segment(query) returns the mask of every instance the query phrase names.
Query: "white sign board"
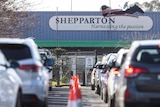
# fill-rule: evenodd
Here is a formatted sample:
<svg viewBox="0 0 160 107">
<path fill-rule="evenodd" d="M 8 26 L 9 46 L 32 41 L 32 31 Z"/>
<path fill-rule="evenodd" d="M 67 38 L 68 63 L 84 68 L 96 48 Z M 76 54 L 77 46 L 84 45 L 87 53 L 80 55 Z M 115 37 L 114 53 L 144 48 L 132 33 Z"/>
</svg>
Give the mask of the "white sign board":
<svg viewBox="0 0 160 107">
<path fill-rule="evenodd" d="M 86 57 L 86 62 L 85 67 L 88 68 L 92 68 L 93 66 L 93 57 Z"/>
<path fill-rule="evenodd" d="M 139 16 L 135 17 L 131 16 L 113 16 L 109 17 L 97 16 L 54 16 L 50 18 L 49 22 L 49 26 L 54 30 L 87 30 L 87 31 L 91 30 L 96 31 L 94 30 L 103 31 L 109 30 L 114 31 L 147 31 L 151 29 L 153 25 L 153 23 L 152 19 L 148 16 Z"/>
</svg>

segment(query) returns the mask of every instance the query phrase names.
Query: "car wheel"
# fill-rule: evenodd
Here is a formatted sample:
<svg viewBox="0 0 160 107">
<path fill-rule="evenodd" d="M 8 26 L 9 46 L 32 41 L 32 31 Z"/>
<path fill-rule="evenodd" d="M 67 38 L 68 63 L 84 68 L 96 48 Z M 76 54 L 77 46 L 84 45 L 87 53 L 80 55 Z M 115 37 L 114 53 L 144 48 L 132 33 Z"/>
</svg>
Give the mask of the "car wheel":
<svg viewBox="0 0 160 107">
<path fill-rule="evenodd" d="M 100 88 L 101 87 L 97 86 L 97 94 L 100 95 Z"/>
<path fill-rule="evenodd" d="M 100 97 L 103 101 L 103 88 L 102 87 L 100 93 Z"/>
<path fill-rule="evenodd" d="M 91 86 L 91 90 L 95 90 L 95 87 L 92 83 Z"/>
<path fill-rule="evenodd" d="M 42 107 L 48 107 L 48 98 L 45 98 L 45 100 Z"/>
<path fill-rule="evenodd" d="M 119 107 L 118 103 L 117 102 L 116 95 L 114 95 L 114 107 Z"/>
<path fill-rule="evenodd" d="M 108 104 L 108 107 L 111 107 L 111 100 L 108 94 L 108 102 L 107 100 Z"/>
<path fill-rule="evenodd" d="M 97 87 L 99 86 L 95 86 L 95 94 L 98 94 Z"/>
<path fill-rule="evenodd" d="M 21 91 L 19 91 L 17 96 L 16 105 L 15 107 L 22 107 L 22 96 Z"/>
<path fill-rule="evenodd" d="M 115 102 L 115 98 L 114 95 L 112 99 L 109 95 L 108 97 L 108 107 L 116 107 L 114 106 Z"/>
<path fill-rule="evenodd" d="M 52 87 L 49 87 L 49 91 L 52 91 Z"/>
<path fill-rule="evenodd" d="M 106 88 L 104 86 L 103 93 L 103 100 L 106 104 L 108 99 L 108 94 Z"/>
<path fill-rule="evenodd" d="M 110 103 L 110 107 L 116 107 L 114 106 L 115 102 L 115 96 L 112 97 L 114 98 L 112 98 Z"/>
</svg>

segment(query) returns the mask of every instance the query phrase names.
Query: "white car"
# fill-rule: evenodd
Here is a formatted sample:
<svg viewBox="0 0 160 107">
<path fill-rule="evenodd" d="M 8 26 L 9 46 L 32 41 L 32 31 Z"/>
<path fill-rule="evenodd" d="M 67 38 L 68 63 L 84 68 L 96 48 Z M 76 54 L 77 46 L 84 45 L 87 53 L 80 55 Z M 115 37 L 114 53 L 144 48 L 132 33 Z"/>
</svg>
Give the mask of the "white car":
<svg viewBox="0 0 160 107">
<path fill-rule="evenodd" d="M 32 105 L 33 105 L 36 107 L 47 107 L 48 103 L 47 104 L 48 96 L 48 88 L 49 80 L 48 71 L 43 65 L 41 62 L 41 59 L 39 54 L 37 45 L 34 41 L 33 39 L 29 38 L 24 39 L 16 38 L 1 38 L 0 41 L 0 48 L 3 52 L 8 60 L 17 60 L 20 65 L 18 69 L 17 68 L 17 73 L 21 79 L 22 81 L 22 91 L 23 95 L 22 100 L 23 104 Z"/>
<path fill-rule="evenodd" d="M 49 50 L 45 48 L 39 48 L 38 50 L 40 54 L 41 58 L 41 61 L 46 68 L 48 69 L 49 79 L 49 91 L 53 90 L 52 89 L 53 74 L 53 68 L 54 62 L 54 58 L 50 50 Z"/>
<path fill-rule="evenodd" d="M 17 66 L 18 68 L 18 63 L 11 62 L 9 63 L 6 59 L 3 53 L 0 50 L 0 106 L 3 107 L 22 107 L 22 82 L 20 78 L 17 74 L 15 70 L 16 68 Z"/>
</svg>

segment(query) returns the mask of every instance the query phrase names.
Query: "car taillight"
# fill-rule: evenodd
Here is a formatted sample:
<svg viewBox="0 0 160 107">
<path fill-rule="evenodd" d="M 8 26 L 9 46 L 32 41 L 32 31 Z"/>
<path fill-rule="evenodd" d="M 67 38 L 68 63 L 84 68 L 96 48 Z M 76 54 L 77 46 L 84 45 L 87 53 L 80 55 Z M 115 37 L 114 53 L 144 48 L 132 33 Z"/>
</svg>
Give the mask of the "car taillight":
<svg viewBox="0 0 160 107">
<path fill-rule="evenodd" d="M 30 64 L 28 65 L 20 65 L 20 67 L 19 68 L 26 71 L 30 71 L 34 72 L 38 71 L 40 67 L 38 65 Z"/>
<path fill-rule="evenodd" d="M 119 72 L 118 68 L 113 68 L 113 72 L 116 76 L 117 74 L 118 76 Z"/>
<path fill-rule="evenodd" d="M 124 76 L 127 78 L 128 77 L 134 77 L 138 75 L 139 74 L 144 73 L 148 73 L 148 70 L 144 68 L 135 67 L 131 66 L 127 66 L 129 67 L 126 67 L 124 74 L 125 72 Z"/>
</svg>

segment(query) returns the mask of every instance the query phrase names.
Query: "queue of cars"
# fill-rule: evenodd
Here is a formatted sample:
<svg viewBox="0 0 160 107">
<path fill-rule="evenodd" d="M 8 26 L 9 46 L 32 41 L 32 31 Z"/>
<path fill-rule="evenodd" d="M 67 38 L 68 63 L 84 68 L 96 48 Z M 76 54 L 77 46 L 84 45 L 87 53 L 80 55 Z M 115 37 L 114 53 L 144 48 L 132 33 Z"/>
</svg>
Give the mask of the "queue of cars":
<svg viewBox="0 0 160 107">
<path fill-rule="evenodd" d="M 1 78 L 0 85 L 0 89 L 1 87 L 0 94 L 0 105 L 4 107 L 22 107 L 27 105 L 28 106 L 43 107 L 47 107 L 48 105 L 47 101 L 48 101 L 49 80 L 48 69 L 42 64 L 40 55 L 36 44 L 32 38 L 27 38 L 23 39 L 17 38 L 1 38 L 0 41 L 0 50 L 3 52 L 0 52 L 0 59 L 1 57 L 0 64 L 0 80 Z M 49 63 L 46 60 L 45 64 Z"/>
<path fill-rule="evenodd" d="M 120 49 L 117 53 L 117 57 L 113 58 L 113 60 L 111 61 L 107 60 L 108 64 L 106 64 L 106 66 L 110 66 L 110 70 L 106 70 L 106 76 L 104 80 L 104 87 L 105 85 L 107 91 L 102 92 L 107 92 L 106 96 L 105 93 L 103 97 L 104 102 L 108 103 L 108 107 L 149 107 L 160 106 L 160 101 L 159 103 L 160 97 L 160 65 L 159 67 L 160 61 L 160 40 L 141 40 L 139 41 L 134 41 L 128 49 Z"/>
</svg>

